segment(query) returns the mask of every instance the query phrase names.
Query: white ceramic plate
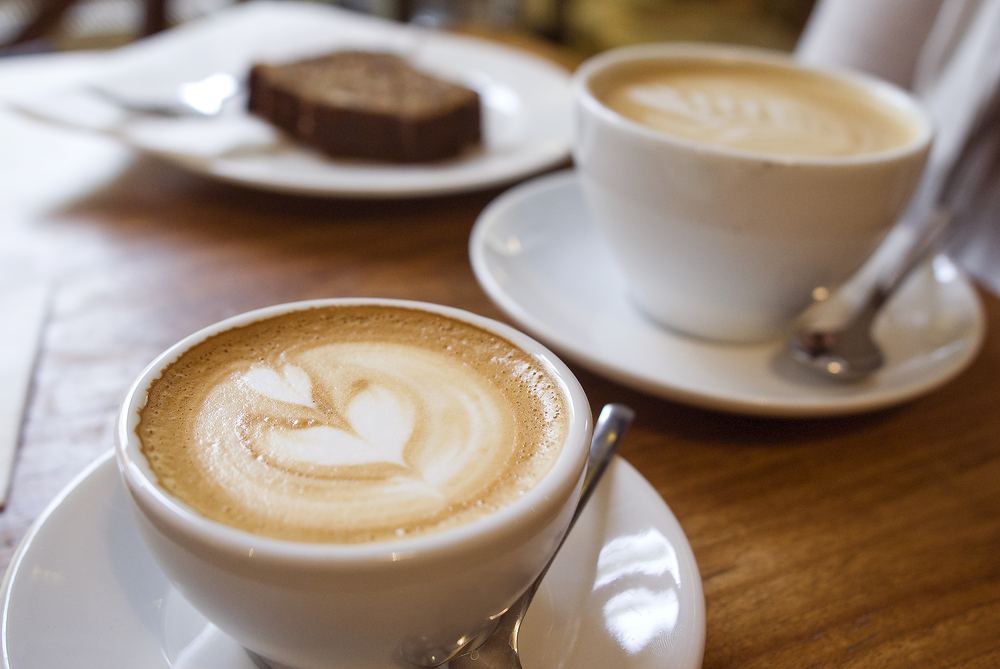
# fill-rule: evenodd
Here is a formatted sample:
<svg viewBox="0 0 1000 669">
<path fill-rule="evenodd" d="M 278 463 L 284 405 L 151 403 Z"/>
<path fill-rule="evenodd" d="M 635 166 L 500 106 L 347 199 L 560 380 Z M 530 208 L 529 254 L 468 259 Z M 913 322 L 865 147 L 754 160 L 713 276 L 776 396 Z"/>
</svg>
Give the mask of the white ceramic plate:
<svg viewBox="0 0 1000 669">
<path fill-rule="evenodd" d="M 161 157 L 200 174 L 261 189 L 326 196 L 397 197 L 438 195 L 499 185 L 554 166 L 568 158 L 570 138 L 569 73 L 550 62 L 518 50 L 482 40 L 408 26 L 316 3 L 253 2 L 231 6 L 210 16 L 106 54 L 106 62 L 97 75 L 56 90 L 14 99 L 17 108 L 48 121 L 114 135 L 135 148 Z M 484 145 L 452 160 L 426 164 L 404 165 L 332 159 L 290 142 L 272 127 L 244 111 L 245 98 L 232 99 L 219 116 L 210 118 L 135 117 L 93 92 L 92 85 L 133 97 L 163 98 L 182 85 L 221 71 L 243 80 L 252 63 L 286 61 L 335 50 L 352 48 L 394 52 L 409 58 L 418 68 L 469 86 L 480 92 L 484 113 Z"/>
<path fill-rule="evenodd" d="M 0 626 L 3 669 L 167 669 L 257 669 L 255 664 L 239 645 L 210 624 L 173 589 L 147 551 L 134 527 L 111 451 L 95 462 L 51 504 L 24 539 L 3 581 Z M 691 548 L 676 519 L 654 489 L 626 462 L 617 458 L 574 529 L 540 589 L 522 627 L 521 643 L 524 668 L 573 667 L 579 669 L 697 669 L 701 665 L 705 636 L 705 609 L 701 580 Z"/>
<path fill-rule="evenodd" d="M 942 255 L 915 275 L 889 305 L 874 329 L 887 357 L 887 364 L 869 379 L 853 384 L 829 381 L 797 366 L 788 356 L 781 341 L 750 345 L 726 345 L 689 338 L 652 323 L 631 305 L 621 272 L 598 240 L 581 198 L 574 172 L 566 171 L 538 178 L 505 192 L 482 212 L 471 234 L 470 255 L 476 277 L 491 299 L 524 329 L 574 361 L 610 378 L 661 397 L 713 409 L 757 415 L 796 417 L 839 415 L 876 410 L 909 400 L 947 382 L 971 363 L 981 346 L 986 329 L 979 296 L 961 273 Z"/>
</svg>

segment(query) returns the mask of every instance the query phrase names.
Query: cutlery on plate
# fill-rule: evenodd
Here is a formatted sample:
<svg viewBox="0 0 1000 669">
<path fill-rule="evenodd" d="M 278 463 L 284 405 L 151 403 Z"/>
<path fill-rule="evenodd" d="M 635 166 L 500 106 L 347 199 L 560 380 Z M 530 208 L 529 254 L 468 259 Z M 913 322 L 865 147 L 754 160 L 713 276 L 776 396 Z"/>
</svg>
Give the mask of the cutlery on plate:
<svg viewBox="0 0 1000 669">
<path fill-rule="evenodd" d="M 172 117 L 189 116 L 200 116 L 209 117 L 217 115 L 221 112 L 226 102 L 240 92 L 242 85 L 234 75 L 224 72 L 216 72 L 201 79 L 182 83 L 165 91 L 144 91 L 138 88 L 117 87 L 106 84 L 91 84 L 88 89 L 125 110 L 143 114 Z"/>
</svg>

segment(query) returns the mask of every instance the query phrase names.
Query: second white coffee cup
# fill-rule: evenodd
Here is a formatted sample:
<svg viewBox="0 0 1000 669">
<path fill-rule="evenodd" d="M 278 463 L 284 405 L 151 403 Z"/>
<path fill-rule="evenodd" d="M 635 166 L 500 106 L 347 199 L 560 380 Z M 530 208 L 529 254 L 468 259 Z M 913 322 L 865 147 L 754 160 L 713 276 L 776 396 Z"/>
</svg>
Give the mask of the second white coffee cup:
<svg viewBox="0 0 1000 669">
<path fill-rule="evenodd" d="M 759 341 L 780 335 L 809 304 L 816 288 L 832 289 L 848 278 L 871 254 L 904 210 L 922 173 L 933 132 L 927 117 L 913 97 L 892 85 L 858 74 L 806 69 L 784 54 L 760 49 L 702 44 L 650 44 L 614 49 L 591 58 L 576 71 L 573 82 L 575 117 L 574 157 L 586 203 L 599 232 L 627 278 L 632 298 L 641 310 L 664 325 L 687 334 L 723 341 Z M 818 92 L 829 109 L 862 107 L 888 118 L 888 128 L 860 132 L 875 136 L 898 131 L 902 138 L 882 148 L 863 148 L 834 155 L 812 152 L 805 145 L 841 132 L 824 118 L 817 122 L 796 106 L 797 88 Z M 728 139 L 744 133 L 763 135 L 763 144 L 730 144 L 662 127 L 620 110 L 611 94 L 704 123 Z M 729 91 L 716 87 L 727 67 L 743 78 L 769 78 L 769 93 Z M 784 126 L 802 134 L 790 141 L 768 134 Z M 687 68 L 679 83 L 671 78 L 679 68 Z"/>
</svg>

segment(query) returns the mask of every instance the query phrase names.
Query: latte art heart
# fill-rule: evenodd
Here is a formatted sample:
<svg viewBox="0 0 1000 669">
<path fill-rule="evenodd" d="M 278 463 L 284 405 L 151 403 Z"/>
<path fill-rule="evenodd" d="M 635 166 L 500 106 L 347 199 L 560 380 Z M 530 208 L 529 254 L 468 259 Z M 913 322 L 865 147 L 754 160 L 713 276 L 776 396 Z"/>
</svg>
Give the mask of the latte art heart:
<svg viewBox="0 0 1000 669">
<path fill-rule="evenodd" d="M 312 383 L 307 373 L 302 369 L 293 365 L 285 365 L 280 373 L 270 368 L 259 366 L 252 367 L 241 379 L 247 387 L 265 396 L 275 400 L 298 404 L 309 407 L 315 406 L 312 396 Z"/>
<path fill-rule="evenodd" d="M 433 314 L 367 307 L 358 312 L 341 308 L 290 314 L 220 334 L 185 354 L 154 383 L 138 429 L 144 451 L 163 485 L 205 516 L 259 534 L 306 541 L 366 542 L 446 529 L 491 512 L 515 500 L 550 468 L 568 429 L 564 393 L 552 376 L 527 354 L 491 333 Z M 173 399 L 184 396 L 183 410 Z"/>
<path fill-rule="evenodd" d="M 413 408 L 405 405 L 388 390 L 371 386 L 353 397 L 342 420 L 328 422 L 323 412 L 316 410 L 314 418 L 302 423 L 295 421 L 290 427 L 276 426 L 262 433 L 259 441 L 246 445 L 274 464 L 290 469 L 314 466 L 344 466 L 382 462 L 404 466 L 403 451 L 413 431 L 415 417 Z M 266 398 L 316 409 L 316 405 L 312 398 L 312 384 L 308 372 L 291 364 L 284 366 L 280 374 L 269 368 L 254 367 L 240 379 L 245 386 Z M 281 423 L 280 416 L 274 416 L 274 423 Z M 247 399 L 252 403 L 254 398 L 252 394 Z"/>
</svg>

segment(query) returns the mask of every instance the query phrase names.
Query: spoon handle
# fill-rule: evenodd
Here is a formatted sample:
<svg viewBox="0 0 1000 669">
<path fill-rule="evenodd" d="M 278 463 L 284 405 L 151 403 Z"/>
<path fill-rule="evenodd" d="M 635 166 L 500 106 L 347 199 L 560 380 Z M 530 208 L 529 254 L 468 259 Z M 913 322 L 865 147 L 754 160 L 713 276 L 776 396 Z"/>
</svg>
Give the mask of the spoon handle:
<svg viewBox="0 0 1000 669">
<path fill-rule="evenodd" d="M 566 533 L 567 536 L 596 488 L 595 482 L 599 481 L 610 462 L 621 440 L 634 418 L 635 412 L 628 406 L 621 404 L 608 404 L 603 407 L 596 423 L 584 480 L 581 490 L 579 501 Z"/>
<path fill-rule="evenodd" d="M 945 234 L 951 227 L 954 217 L 952 213 L 946 209 L 939 207 L 930 213 L 908 250 L 896 264 L 879 278 L 874 288 L 879 307 L 887 300 L 912 272 L 915 268 L 921 264 L 933 253 L 938 249 L 939 245 Z"/>
<path fill-rule="evenodd" d="M 609 404 L 604 406 L 595 425 L 586 471 L 577 506 L 567 528 L 544 568 L 522 597 L 528 604 L 535 593 L 573 527 L 580 516 L 612 459 L 624 434 L 634 418 L 635 412 L 628 406 L 621 404 Z"/>
<path fill-rule="evenodd" d="M 496 626 L 485 640 L 481 638 L 471 641 L 449 664 L 450 669 L 519 669 L 521 665 L 518 657 L 517 642 L 520 625 L 535 594 L 559 551 L 593 493 L 612 459 L 622 438 L 633 420 L 635 413 L 631 408 L 621 404 L 610 404 L 604 406 L 596 423 L 586 470 L 578 504 L 567 529 L 545 566 L 535 580 L 513 605 L 497 619 Z"/>
</svg>

